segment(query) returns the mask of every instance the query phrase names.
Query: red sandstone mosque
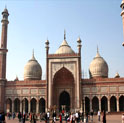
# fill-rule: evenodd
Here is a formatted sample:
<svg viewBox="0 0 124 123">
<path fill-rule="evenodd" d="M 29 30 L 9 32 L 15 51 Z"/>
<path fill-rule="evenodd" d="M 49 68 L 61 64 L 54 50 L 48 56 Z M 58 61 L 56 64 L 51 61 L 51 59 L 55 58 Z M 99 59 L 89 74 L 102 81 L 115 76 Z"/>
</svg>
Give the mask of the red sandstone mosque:
<svg viewBox="0 0 124 123">
<path fill-rule="evenodd" d="M 35 58 L 34 54 L 32 54 L 32 58 L 28 61 L 24 68 L 24 81 L 19 81 L 17 77 L 14 81 L 7 81 L 6 76 L 6 55 L 8 51 L 7 48 L 7 30 L 9 22 L 8 19 L 9 13 L 6 7 L 2 13 L 2 31 L 0 49 L 0 110 L 7 112 L 19 112 L 19 111 L 28 113 L 29 112 L 41 113 L 55 108 L 59 111 L 63 109 L 63 108 L 67 111 L 74 111 L 78 110 L 88 112 L 92 110 L 96 112 L 99 110 L 101 111 L 105 110 L 108 112 L 115 112 L 124 111 L 124 78 L 120 78 L 118 72 L 114 78 L 108 78 L 108 73 L 109 69 L 107 63 L 104 59 L 100 54 L 98 49 L 96 55 L 92 61 L 89 68 L 89 73 L 90 77 L 87 79 L 82 78 L 81 73 L 81 40 L 79 37 L 77 40 L 78 52 L 73 51 L 69 45 L 66 40 L 66 35 L 64 35 L 64 39 L 62 43 L 58 49 L 54 54 L 49 54 L 49 43 L 48 39 L 45 43 L 46 45 L 46 80 L 42 80 L 42 68 L 38 62 Z M 123 0 L 121 4 L 122 11 L 121 13 L 123 24 L 123 31 L 124 29 L 124 0 Z"/>
</svg>

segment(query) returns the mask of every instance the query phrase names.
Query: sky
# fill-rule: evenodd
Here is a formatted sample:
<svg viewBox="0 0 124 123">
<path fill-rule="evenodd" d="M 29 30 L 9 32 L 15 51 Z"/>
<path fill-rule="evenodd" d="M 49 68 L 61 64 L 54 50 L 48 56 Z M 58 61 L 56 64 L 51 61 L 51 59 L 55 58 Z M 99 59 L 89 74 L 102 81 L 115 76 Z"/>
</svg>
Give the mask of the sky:
<svg viewBox="0 0 124 123">
<path fill-rule="evenodd" d="M 46 67 L 46 55 L 45 42 L 47 38 L 50 42 L 50 48 L 49 53 L 54 54 L 59 47 L 62 42 L 64 38 L 64 28 L 66 31 L 66 39 L 68 43 L 75 52 L 77 52 L 77 39 L 80 35 L 82 42 L 82 70 L 84 74 L 84 78 L 89 78 L 89 66 L 96 54 L 98 44 L 100 54 L 105 60 L 109 67 L 109 77 L 113 78 L 118 71 L 121 77 L 124 77 L 124 47 L 122 47 L 122 42 L 124 41 L 123 36 L 122 19 L 120 15 L 121 11 L 120 5 L 122 0 L 0 0 L 0 12 L 2 12 L 6 5 L 9 12 L 8 38 L 8 42 L 7 46 L 8 50 L 7 57 L 7 80 L 14 80 L 18 75 L 19 80 L 23 80 L 24 67 L 28 61 L 32 56 L 32 50 L 34 49 L 35 58 L 37 59 L 42 68 L 42 79 L 45 79 Z M 0 26 L 0 33 L 1 31 L 1 24 Z M 2 18 L 1 14 L 0 21 Z"/>
</svg>

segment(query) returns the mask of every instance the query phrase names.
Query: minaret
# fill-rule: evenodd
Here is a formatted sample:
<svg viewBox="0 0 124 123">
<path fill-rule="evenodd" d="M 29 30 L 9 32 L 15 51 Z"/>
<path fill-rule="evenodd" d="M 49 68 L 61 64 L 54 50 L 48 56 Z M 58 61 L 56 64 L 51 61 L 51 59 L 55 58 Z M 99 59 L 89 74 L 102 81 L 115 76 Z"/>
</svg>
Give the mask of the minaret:
<svg viewBox="0 0 124 123">
<path fill-rule="evenodd" d="M 81 42 L 82 42 L 80 38 L 80 36 L 77 40 L 78 46 L 77 44 L 79 57 L 78 59 L 79 61 L 79 69 L 78 67 L 79 73 L 79 99 L 83 99 L 82 98 L 81 92 L 82 94 L 81 89 L 81 85 L 82 75 L 81 70 L 82 72 L 81 67 L 81 46 L 82 48 Z M 79 101 L 80 105 L 79 103 L 80 107 L 81 112 L 82 110 L 82 106 L 83 108 L 82 103 L 83 105 L 82 100 Z"/>
<path fill-rule="evenodd" d="M 5 8 L 3 12 L 2 13 L 3 18 L 2 19 L 1 21 L 2 25 L 1 42 L 0 47 L 0 79 L 6 79 L 6 54 L 8 50 L 7 49 L 7 34 L 8 22 L 9 24 L 8 18 L 9 14 L 7 9 Z"/>
<path fill-rule="evenodd" d="M 123 29 L 123 41 L 124 39 L 124 0 L 122 0 L 120 7 L 122 8 L 121 16 L 122 16 Z M 122 45 L 124 46 L 124 41 Z"/>
<path fill-rule="evenodd" d="M 8 50 L 7 49 L 7 34 L 8 22 L 9 24 L 8 18 L 9 14 L 7 9 L 5 8 L 3 12 L 2 13 L 3 18 L 2 19 L 1 21 L 2 25 L 1 41 L 0 48 L 0 111 L 4 111 L 5 96 L 5 90 L 6 76 L 6 55 Z"/>
<path fill-rule="evenodd" d="M 49 72 L 48 65 L 48 61 L 49 47 L 49 40 L 47 39 L 45 43 L 46 44 L 45 49 L 46 47 L 46 76 L 47 90 L 47 103 L 46 101 L 47 104 L 46 111 L 48 111 L 48 88 L 49 90 L 48 81 Z"/>
</svg>

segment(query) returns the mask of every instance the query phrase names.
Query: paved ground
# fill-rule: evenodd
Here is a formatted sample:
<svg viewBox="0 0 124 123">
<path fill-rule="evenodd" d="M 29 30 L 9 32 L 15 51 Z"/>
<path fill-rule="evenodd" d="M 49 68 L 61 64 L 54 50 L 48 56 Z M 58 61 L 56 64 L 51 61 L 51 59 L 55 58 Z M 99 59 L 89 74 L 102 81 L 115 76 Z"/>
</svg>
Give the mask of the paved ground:
<svg viewBox="0 0 124 123">
<path fill-rule="evenodd" d="M 107 123 L 121 123 L 122 122 L 121 119 L 121 115 L 107 115 L 106 119 L 107 117 Z M 14 119 L 8 120 L 6 117 L 6 123 L 19 123 L 17 118 L 16 118 L 13 120 Z M 94 118 L 93 122 L 89 121 L 91 122 L 87 122 L 90 123 L 102 123 L 102 121 L 101 122 L 98 122 L 97 116 L 94 116 L 93 120 Z M 28 121 L 26 121 L 26 123 L 31 123 Z M 37 123 L 41 123 L 40 121 L 37 121 Z M 42 121 L 42 123 L 43 123 L 45 122 Z M 101 121 L 102 119 L 102 118 L 101 116 Z M 55 122 L 58 123 L 60 122 Z M 65 123 L 64 121 L 63 123 Z M 82 122 L 81 121 L 81 123 L 82 123 Z"/>
</svg>

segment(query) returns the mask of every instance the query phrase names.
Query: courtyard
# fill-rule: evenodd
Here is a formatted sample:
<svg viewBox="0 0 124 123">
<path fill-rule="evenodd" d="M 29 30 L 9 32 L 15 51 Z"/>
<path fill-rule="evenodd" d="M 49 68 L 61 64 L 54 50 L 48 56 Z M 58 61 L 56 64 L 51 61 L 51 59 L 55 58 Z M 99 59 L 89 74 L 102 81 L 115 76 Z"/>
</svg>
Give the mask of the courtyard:
<svg viewBox="0 0 124 123">
<path fill-rule="evenodd" d="M 121 119 L 121 114 L 116 114 L 118 115 L 113 114 L 111 115 L 106 115 L 107 117 L 106 116 L 107 122 L 108 123 L 121 123 L 122 122 Z M 8 120 L 6 116 L 6 123 L 19 123 L 17 118 L 13 119 L 15 120 L 12 119 Z M 102 115 L 101 117 L 101 121 L 99 122 L 96 114 L 93 119 L 93 122 L 92 123 L 102 123 Z M 31 123 L 28 121 L 26 121 L 26 123 Z M 41 123 L 40 121 L 37 121 L 37 123 Z M 42 123 L 44 123 L 46 122 L 42 121 Z M 55 122 L 58 123 L 59 123 L 59 121 Z M 91 122 L 90 120 L 89 123 L 91 123 Z M 65 121 L 62 122 L 65 123 Z"/>
</svg>

